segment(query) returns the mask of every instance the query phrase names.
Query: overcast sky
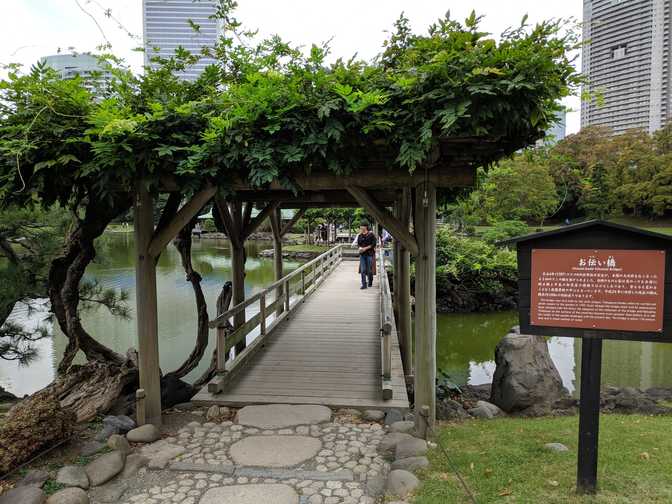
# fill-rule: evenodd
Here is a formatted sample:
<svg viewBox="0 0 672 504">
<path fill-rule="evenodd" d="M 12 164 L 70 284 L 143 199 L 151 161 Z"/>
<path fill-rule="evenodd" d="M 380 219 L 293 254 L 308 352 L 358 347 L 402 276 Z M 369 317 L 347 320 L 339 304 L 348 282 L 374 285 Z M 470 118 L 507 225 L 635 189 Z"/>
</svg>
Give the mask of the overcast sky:
<svg viewBox="0 0 672 504">
<path fill-rule="evenodd" d="M 566 0 L 560 3 L 537 0 L 473 0 L 469 2 L 424 0 L 239 0 L 238 18 L 248 27 L 258 28 L 262 35 L 276 33 L 295 44 L 308 46 L 331 39 L 332 55 L 347 58 L 356 53 L 366 60 L 378 53 L 388 30 L 402 11 L 409 17 L 416 31 L 424 31 L 427 26 L 450 9 L 452 17 L 463 20 L 473 8 L 485 18 L 481 26 L 484 30 L 497 35 L 511 25 L 518 25 L 525 14 L 529 14 L 529 23 L 556 17 L 573 17 L 580 21 L 582 14 L 582 0 Z M 73 49 L 80 52 L 93 51 L 107 39 L 112 44 L 114 53 L 125 58 L 136 70 L 142 66 L 142 55 L 131 50 L 141 44 L 142 26 L 142 0 L 0 0 L 0 62 L 18 62 L 29 66 L 43 56 Z M 568 114 L 568 134 L 579 130 L 579 100 L 575 96 L 564 103 L 574 111 Z M 112 19 L 104 15 L 105 9 L 110 9 Z"/>
</svg>

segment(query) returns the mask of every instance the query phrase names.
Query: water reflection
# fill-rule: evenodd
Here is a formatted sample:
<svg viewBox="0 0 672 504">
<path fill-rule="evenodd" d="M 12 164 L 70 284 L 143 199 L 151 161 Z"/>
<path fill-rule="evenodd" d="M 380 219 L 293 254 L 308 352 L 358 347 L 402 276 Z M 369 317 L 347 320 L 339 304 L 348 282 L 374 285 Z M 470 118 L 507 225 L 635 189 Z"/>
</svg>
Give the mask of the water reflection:
<svg viewBox="0 0 672 504">
<path fill-rule="evenodd" d="M 454 382 L 478 384 L 491 381 L 494 370 L 494 350 L 497 343 L 517 321 L 516 311 L 482 314 L 455 314 L 438 316 L 437 367 L 449 373 Z M 161 365 L 164 372 L 175 369 L 192 350 L 196 328 L 195 307 L 191 285 L 185 280 L 178 253 L 171 245 L 160 257 L 157 270 L 160 351 Z M 637 387 L 672 386 L 672 369 L 665 364 L 672 360 L 672 344 L 605 341 L 603 352 L 603 385 Z M 99 256 L 87 273 L 89 277 L 97 278 L 104 286 L 127 289 L 130 295 L 129 306 L 135 307 L 133 234 L 106 234 L 98 244 Z M 40 358 L 28 367 L 20 368 L 16 364 L 0 361 L 0 385 L 19 395 L 32 393 L 50 382 L 66 345 L 66 339 L 56 327 L 53 338 L 38 342 Z M 194 240 L 192 259 L 195 267 L 202 275 L 204 293 L 212 311 L 223 282 L 230 280 L 230 252 L 227 240 L 204 240 Z M 130 347 L 137 347 L 135 320 L 119 320 L 102 308 L 83 314 L 84 325 L 95 337 L 122 354 Z M 581 340 L 569 338 L 549 338 L 550 353 L 566 387 L 574 392 L 579 382 Z M 258 251 L 271 247 L 270 242 L 250 242 L 247 247 L 246 294 L 251 295 L 272 282 L 274 277 L 272 259 L 258 257 Z M 46 314 L 45 306 L 37 306 L 37 311 L 30 314 L 25 306 L 18 306 L 13 314 L 15 319 L 34 325 L 41 323 Z M 200 375 L 210 360 L 205 357 L 200 367 L 186 377 L 191 380 Z M 297 261 L 284 261 L 287 273 L 299 266 Z"/>
<path fill-rule="evenodd" d="M 447 372 L 457 384 L 481 384 L 491 382 L 494 371 L 494 349 L 501 338 L 513 326 L 517 324 L 517 311 L 481 314 L 450 314 L 438 316 L 437 367 Z M 627 341 L 604 341 L 603 346 L 602 386 L 631 386 L 640 388 L 659 387 L 672 387 L 672 367 L 665 364 L 672 361 L 672 345 L 661 343 L 646 343 Z M 576 395 L 580 377 L 581 339 L 554 337 L 548 339 L 550 354 L 562 378 L 564 386 Z"/>
<path fill-rule="evenodd" d="M 125 289 L 129 292 L 129 305 L 132 309 L 130 320 L 124 320 L 114 317 L 102 307 L 84 313 L 83 320 L 86 329 L 102 342 L 116 351 L 123 353 L 130 347 L 137 347 L 137 336 L 134 318 L 135 296 L 135 280 L 133 238 L 131 233 L 106 234 L 98 245 L 98 259 L 87 269 L 87 276 L 98 279 L 105 287 Z M 169 246 L 160 257 L 157 267 L 157 278 L 160 362 L 164 372 L 176 369 L 192 350 L 196 331 L 195 304 L 191 286 L 185 279 L 179 256 L 174 247 Z M 12 363 L 3 363 L 0 372 L 0 384 L 17 394 L 30 393 L 46 385 L 53 379 L 55 369 L 63 354 L 67 341 L 57 325 L 53 328 L 53 338 L 39 343 L 40 358 L 28 367 L 19 367 Z M 194 240 L 192 256 L 194 267 L 203 277 L 202 287 L 212 313 L 223 283 L 231 279 L 230 252 L 227 240 L 203 240 Z M 246 285 L 246 295 L 252 295 L 274 281 L 273 260 L 258 257 L 258 252 L 270 246 L 269 242 L 251 242 L 247 244 Z M 192 380 L 198 377 L 209 364 L 209 356 L 214 345 L 214 332 L 213 339 L 200 366 L 189 374 L 185 379 Z M 21 321 L 37 322 L 37 316 L 28 314 L 26 310 L 16 310 L 12 316 Z M 301 263 L 294 261 L 285 261 L 286 272 L 294 270 Z M 80 354 L 78 362 L 84 362 Z"/>
</svg>

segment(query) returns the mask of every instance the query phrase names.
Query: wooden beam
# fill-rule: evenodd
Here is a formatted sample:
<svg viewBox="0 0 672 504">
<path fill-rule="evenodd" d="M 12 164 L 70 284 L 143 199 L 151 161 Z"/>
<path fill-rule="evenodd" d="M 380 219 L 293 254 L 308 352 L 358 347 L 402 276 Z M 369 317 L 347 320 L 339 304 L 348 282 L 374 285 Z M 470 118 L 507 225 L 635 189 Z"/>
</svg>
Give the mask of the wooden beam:
<svg viewBox="0 0 672 504">
<path fill-rule="evenodd" d="M 348 175 L 339 175 L 324 171 L 314 171 L 307 175 L 302 169 L 291 174 L 295 183 L 305 191 L 312 191 L 346 189 L 350 186 L 362 186 L 371 189 L 398 189 L 419 184 L 426 180 L 438 187 L 469 187 L 474 185 L 476 169 L 469 165 L 462 166 L 435 166 L 427 170 L 426 175 L 423 169 L 410 174 L 406 169 L 369 168 L 355 171 Z M 234 180 L 232 189 L 236 191 L 253 189 L 245 180 Z M 287 190 L 278 180 L 270 183 L 265 189 L 269 190 Z"/>
<path fill-rule="evenodd" d="M 146 396 L 145 401 L 146 421 L 155 425 L 161 425 L 161 392 L 159 358 L 156 273 L 156 266 L 154 258 L 149 251 L 154 229 L 153 222 L 153 210 L 154 202 L 144 183 L 140 181 L 137 185 L 137 192 L 134 208 L 134 228 L 136 252 L 136 317 L 138 340 L 138 363 L 140 388 L 144 389 Z"/>
<path fill-rule="evenodd" d="M 436 412 L 436 287 L 436 187 L 430 183 L 424 183 L 416 187 L 415 230 L 419 252 L 416 257 L 415 324 L 416 351 L 415 356 L 415 428 L 419 436 L 426 438 L 434 427 Z"/>
<path fill-rule="evenodd" d="M 218 195 L 215 198 L 215 204 L 216 210 L 219 214 L 227 235 L 233 247 L 240 247 L 243 245 L 240 241 L 240 231 L 235 224 L 228 205 L 225 199 Z"/>
<path fill-rule="evenodd" d="M 248 225 L 249 226 L 251 219 L 251 214 L 254 207 L 254 203 L 251 201 L 247 201 L 244 207 L 241 225 L 241 229 L 246 229 Z"/>
<path fill-rule="evenodd" d="M 294 204 L 318 207 L 322 207 L 333 204 L 341 205 L 358 206 L 357 202 L 347 190 L 343 189 L 335 190 L 304 191 L 297 194 L 291 191 L 285 190 L 250 190 L 238 191 L 228 198 L 233 201 L 253 201 L 259 203 L 270 201 L 279 201 L 286 208 L 299 208 L 290 205 Z M 387 205 L 393 203 L 397 198 L 397 190 L 375 190 L 370 192 L 378 201 Z"/>
<path fill-rule="evenodd" d="M 213 186 L 209 186 L 195 194 L 188 202 L 179 209 L 175 215 L 166 226 L 156 232 L 152 238 L 148 250 L 149 254 L 153 257 L 158 256 L 161 252 L 176 235 L 183 228 L 192 220 L 209 200 L 215 195 L 217 188 Z"/>
<path fill-rule="evenodd" d="M 281 204 L 277 201 L 271 201 L 246 225 L 243 232 L 243 236 L 246 238 L 256 231 L 256 230 L 266 218 L 268 218 L 277 207 Z M 249 202 L 248 205 L 252 205 Z"/>
<path fill-rule="evenodd" d="M 286 225 L 282 227 L 281 236 L 285 236 L 292 228 L 303 216 L 307 210 L 304 208 L 298 209 L 298 210 Z"/>
<path fill-rule="evenodd" d="M 364 208 L 381 224 L 388 230 L 393 237 L 397 239 L 414 255 L 418 255 L 418 245 L 415 239 L 408 229 L 404 229 L 403 225 L 385 208 L 378 203 L 369 193 L 366 189 L 358 186 L 349 186 L 347 189 L 360 204 Z"/>
</svg>

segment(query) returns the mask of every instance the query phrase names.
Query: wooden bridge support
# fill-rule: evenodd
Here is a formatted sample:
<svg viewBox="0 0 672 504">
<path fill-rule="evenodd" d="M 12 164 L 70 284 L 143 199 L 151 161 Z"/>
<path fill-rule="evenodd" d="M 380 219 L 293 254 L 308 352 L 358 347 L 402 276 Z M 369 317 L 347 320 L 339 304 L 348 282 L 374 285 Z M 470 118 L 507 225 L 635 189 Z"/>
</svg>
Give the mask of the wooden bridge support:
<svg viewBox="0 0 672 504">
<path fill-rule="evenodd" d="M 283 227 L 282 224 L 282 213 L 280 208 L 276 208 L 269 216 L 273 236 L 274 256 L 274 273 L 275 281 L 282 279 L 284 275 L 283 264 L 282 239 L 293 227 L 305 213 L 306 209 L 304 208 L 297 210 L 291 220 Z M 283 306 L 278 304 L 277 311 L 277 315 L 281 314 L 283 310 Z M 282 290 L 280 287 L 276 294 L 278 297 L 282 296 Z"/>
<path fill-rule="evenodd" d="M 246 260 L 245 241 L 259 226 L 266 218 L 273 214 L 280 204 L 276 201 L 270 202 L 252 219 L 253 202 L 244 203 L 235 201 L 229 202 L 218 196 L 215 200 L 215 206 L 230 242 L 232 267 L 231 275 L 232 287 L 232 305 L 236 306 L 245 300 L 245 264 Z M 241 311 L 234 314 L 233 326 L 235 330 L 241 327 L 246 322 L 245 312 Z M 236 354 L 245 349 L 246 343 L 243 339 L 235 347 Z"/>
<path fill-rule="evenodd" d="M 415 303 L 415 384 L 414 393 L 416 430 L 419 435 L 426 438 L 429 430 L 434 428 L 436 405 L 435 387 L 436 369 L 436 186 L 429 181 L 415 187 L 415 233 L 419 252 L 416 258 Z"/>
<path fill-rule="evenodd" d="M 156 265 L 154 257 L 148 252 L 154 230 L 153 215 L 153 198 L 142 182 L 138 186 L 134 210 L 134 229 L 136 249 L 136 315 L 138 342 L 138 360 L 140 388 L 144 389 L 146 395 L 145 402 L 146 422 L 157 425 L 161 425 L 161 401 L 158 332 L 157 298 L 156 279 Z"/>
<path fill-rule="evenodd" d="M 410 258 L 410 252 L 400 241 L 394 240 L 398 245 L 398 252 L 395 248 L 395 257 L 398 253 L 398 259 L 395 259 L 395 267 L 399 269 L 395 282 L 395 299 L 397 299 L 397 323 L 402 362 L 406 376 L 413 375 L 413 354 L 411 321 Z M 404 188 L 399 205 L 399 219 L 404 229 L 409 230 L 411 214 L 410 188 Z"/>
<path fill-rule="evenodd" d="M 197 193 L 178 210 L 179 198 L 165 208 L 159 224 L 155 230 L 153 220 L 154 200 L 144 181 L 138 181 L 134 206 L 134 228 L 136 248 L 136 316 L 138 340 L 138 359 L 140 388 L 145 392 L 145 413 L 147 422 L 157 425 L 161 425 L 161 394 L 159 353 L 156 275 L 156 263 L 162 251 L 184 226 L 188 224 L 214 195 L 216 188 L 209 186 Z"/>
</svg>

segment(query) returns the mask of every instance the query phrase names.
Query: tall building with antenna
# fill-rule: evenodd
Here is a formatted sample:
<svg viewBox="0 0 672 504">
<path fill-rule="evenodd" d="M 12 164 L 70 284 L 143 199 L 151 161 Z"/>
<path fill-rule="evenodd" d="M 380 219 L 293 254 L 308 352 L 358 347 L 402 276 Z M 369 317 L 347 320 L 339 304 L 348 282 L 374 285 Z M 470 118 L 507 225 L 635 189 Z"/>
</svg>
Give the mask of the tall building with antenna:
<svg viewBox="0 0 672 504">
<path fill-rule="evenodd" d="M 583 9 L 584 22 L 583 26 L 584 46 L 582 58 L 583 72 L 589 79 L 588 89 L 592 97 L 582 103 L 581 118 L 582 127 L 594 125 L 608 126 L 617 134 L 632 128 L 640 128 L 652 132 L 664 126 L 672 114 L 670 79 L 670 15 L 672 0 L 584 0 Z"/>
<path fill-rule="evenodd" d="M 214 47 L 220 32 L 218 20 L 212 18 L 216 11 L 216 2 L 212 0 L 143 0 L 143 33 L 145 52 L 145 64 L 149 66 L 153 56 L 167 57 L 174 56 L 176 48 L 182 47 L 195 55 L 200 55 L 203 47 Z M 205 67 L 215 61 L 208 57 L 202 57 L 200 61 L 183 72 L 182 77 L 189 80 L 196 80 Z"/>
</svg>

